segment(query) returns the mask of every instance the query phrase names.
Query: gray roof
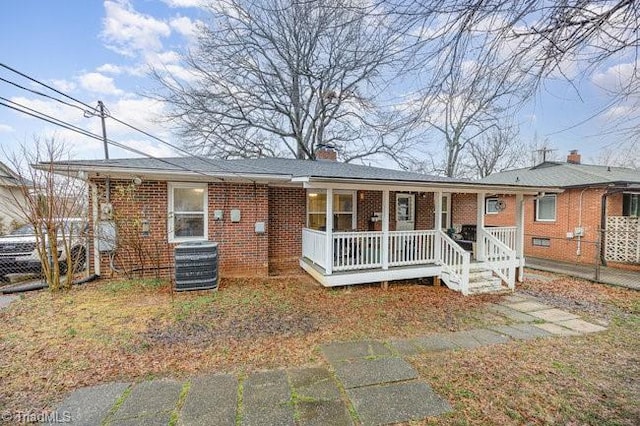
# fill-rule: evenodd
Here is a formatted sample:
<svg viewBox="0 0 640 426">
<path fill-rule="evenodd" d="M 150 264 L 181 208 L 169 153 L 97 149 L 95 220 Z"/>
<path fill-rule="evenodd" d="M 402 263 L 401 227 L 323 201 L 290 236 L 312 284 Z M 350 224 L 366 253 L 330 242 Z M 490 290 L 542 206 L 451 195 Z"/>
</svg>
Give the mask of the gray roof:
<svg viewBox="0 0 640 426">
<path fill-rule="evenodd" d="M 577 164 L 557 162 L 544 162 L 534 167 L 506 171 L 493 174 L 477 181 L 481 183 L 493 184 L 567 188 L 567 187 L 597 186 L 612 184 L 631 184 L 640 183 L 640 171 L 628 168 L 583 164 Z"/>
<path fill-rule="evenodd" d="M 466 183 L 470 181 L 424 174 L 369 166 L 329 161 L 317 161 L 277 158 L 218 160 L 195 157 L 176 157 L 172 158 L 140 158 L 97 160 L 80 160 L 60 162 L 57 164 L 89 171 L 96 168 L 130 169 L 134 174 L 136 170 L 157 171 L 208 173 L 220 175 L 275 175 L 293 178 L 339 178 L 388 181 L 462 183 Z"/>
</svg>

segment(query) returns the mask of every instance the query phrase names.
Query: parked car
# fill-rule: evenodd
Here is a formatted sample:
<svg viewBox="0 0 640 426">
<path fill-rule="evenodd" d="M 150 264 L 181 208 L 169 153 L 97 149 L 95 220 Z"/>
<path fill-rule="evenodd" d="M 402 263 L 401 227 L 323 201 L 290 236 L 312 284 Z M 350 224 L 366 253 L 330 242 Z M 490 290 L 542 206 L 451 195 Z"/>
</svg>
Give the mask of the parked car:
<svg viewBox="0 0 640 426">
<path fill-rule="evenodd" d="M 21 273 L 41 273 L 42 269 L 40 257 L 36 246 L 37 241 L 33 225 L 28 224 L 20 227 L 8 235 L 0 237 L 0 279 L 8 274 Z M 85 268 L 87 255 L 86 248 L 86 237 L 88 226 L 86 220 L 79 218 L 66 218 L 60 220 L 60 228 L 58 232 L 58 258 L 62 272 L 66 270 L 66 253 L 62 244 L 62 232 L 67 238 L 71 247 L 70 252 L 73 262 L 75 271 L 79 271 Z"/>
</svg>

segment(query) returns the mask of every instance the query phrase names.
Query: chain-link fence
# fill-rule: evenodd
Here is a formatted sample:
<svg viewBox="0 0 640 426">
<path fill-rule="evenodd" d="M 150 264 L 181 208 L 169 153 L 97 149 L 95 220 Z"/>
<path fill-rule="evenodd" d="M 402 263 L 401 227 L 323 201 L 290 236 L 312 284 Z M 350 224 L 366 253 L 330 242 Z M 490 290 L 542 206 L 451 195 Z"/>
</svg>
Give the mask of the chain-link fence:
<svg viewBox="0 0 640 426">
<path fill-rule="evenodd" d="M 0 283 L 11 283 L 41 278 L 43 271 L 43 262 L 48 262 L 52 269 L 56 266 L 52 263 L 57 257 L 57 265 L 62 275 L 66 274 L 70 267 L 73 275 L 85 273 L 88 263 L 88 221 L 84 218 L 68 218 L 57 221 L 57 239 L 54 243 L 50 241 L 43 229 L 38 231 L 30 224 L 19 226 L 0 237 Z M 57 256 L 52 256 L 52 250 L 57 250 Z"/>
</svg>

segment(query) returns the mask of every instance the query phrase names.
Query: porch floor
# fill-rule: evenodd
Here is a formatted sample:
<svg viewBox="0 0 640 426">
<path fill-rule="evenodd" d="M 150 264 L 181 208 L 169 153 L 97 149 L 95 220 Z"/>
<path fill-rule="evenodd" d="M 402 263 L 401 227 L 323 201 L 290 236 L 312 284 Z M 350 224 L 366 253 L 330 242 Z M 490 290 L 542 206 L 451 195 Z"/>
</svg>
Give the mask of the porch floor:
<svg viewBox="0 0 640 426">
<path fill-rule="evenodd" d="M 335 271 L 330 275 L 326 275 L 325 269 L 305 258 L 300 258 L 300 265 L 303 269 L 324 286 L 329 287 L 379 282 L 440 276 L 442 269 L 440 265 L 433 263 L 390 267 L 385 270 L 381 268 L 365 269 L 341 271 Z"/>
</svg>

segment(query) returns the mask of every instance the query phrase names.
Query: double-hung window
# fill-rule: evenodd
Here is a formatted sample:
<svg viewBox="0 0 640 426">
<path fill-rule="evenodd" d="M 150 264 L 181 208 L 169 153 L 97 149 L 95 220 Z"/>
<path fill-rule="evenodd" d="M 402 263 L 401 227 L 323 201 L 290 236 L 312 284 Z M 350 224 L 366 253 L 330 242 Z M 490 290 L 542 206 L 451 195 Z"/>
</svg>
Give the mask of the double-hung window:
<svg viewBox="0 0 640 426">
<path fill-rule="evenodd" d="M 556 220 L 556 197 L 555 193 L 550 195 L 546 195 L 536 199 L 535 202 L 535 220 L 542 222 L 552 222 Z"/>
<path fill-rule="evenodd" d="M 623 196 L 623 216 L 631 216 L 636 217 L 640 216 L 640 194 L 626 193 Z"/>
<path fill-rule="evenodd" d="M 169 241 L 173 241 L 177 242 L 195 240 L 207 240 L 207 183 L 169 183 L 168 188 L 168 233 Z"/>
<path fill-rule="evenodd" d="M 335 231 L 342 231 L 355 229 L 356 225 L 356 214 L 355 210 L 356 196 L 356 191 L 339 191 L 337 190 L 333 192 L 333 226 Z M 309 190 L 307 193 L 307 227 L 312 229 L 321 230 L 326 230 L 326 216 L 327 198 L 326 191 L 322 190 Z"/>
</svg>

